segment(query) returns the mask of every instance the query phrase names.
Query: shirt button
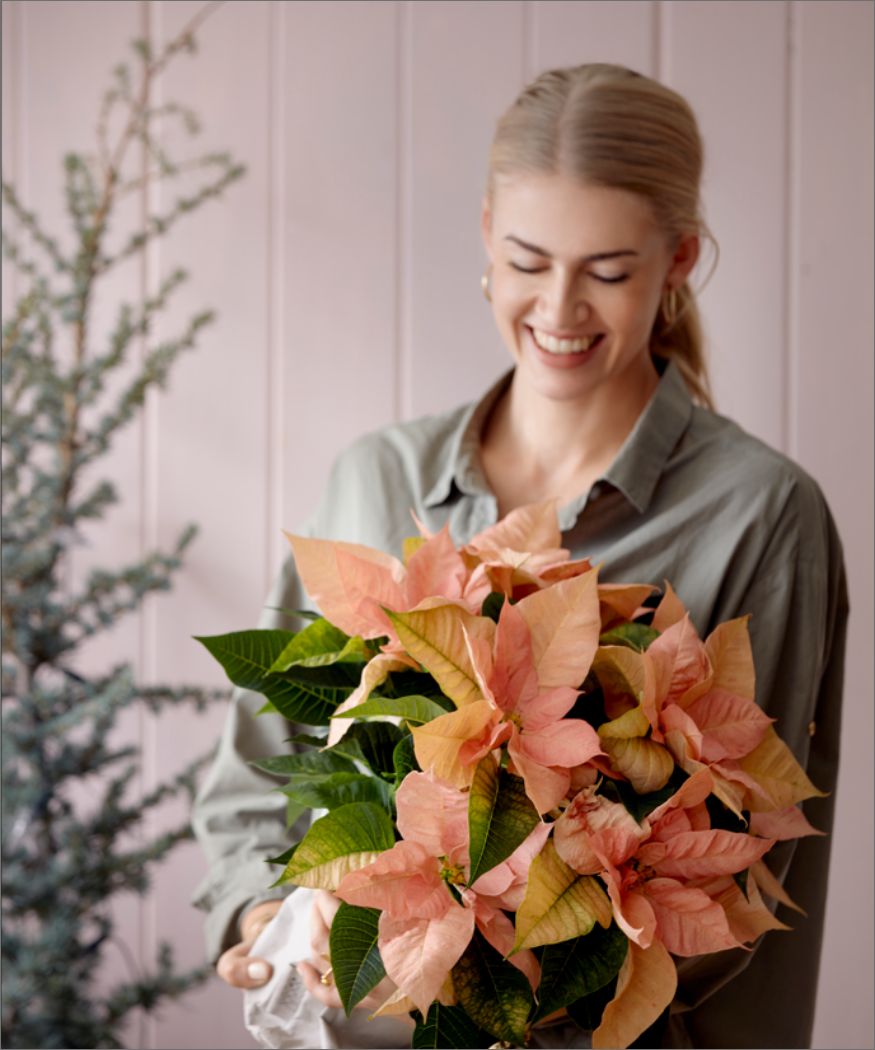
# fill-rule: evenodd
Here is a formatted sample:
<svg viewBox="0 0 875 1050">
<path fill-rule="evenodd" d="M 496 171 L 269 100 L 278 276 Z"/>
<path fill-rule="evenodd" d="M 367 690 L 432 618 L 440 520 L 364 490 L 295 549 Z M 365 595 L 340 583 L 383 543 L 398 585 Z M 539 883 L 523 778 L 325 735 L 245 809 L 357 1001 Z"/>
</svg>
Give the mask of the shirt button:
<svg viewBox="0 0 875 1050">
<path fill-rule="evenodd" d="M 812 720 L 808 725 L 807 730 L 810 737 L 814 737 L 816 730 L 816 723 Z"/>
</svg>

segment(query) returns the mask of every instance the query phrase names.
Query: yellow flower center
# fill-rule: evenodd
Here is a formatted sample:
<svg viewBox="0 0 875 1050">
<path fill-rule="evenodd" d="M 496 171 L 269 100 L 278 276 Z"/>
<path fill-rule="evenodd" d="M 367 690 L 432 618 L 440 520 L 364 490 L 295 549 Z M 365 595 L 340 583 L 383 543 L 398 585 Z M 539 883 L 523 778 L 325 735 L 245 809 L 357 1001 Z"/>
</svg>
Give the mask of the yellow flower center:
<svg viewBox="0 0 875 1050">
<path fill-rule="evenodd" d="M 464 885 L 466 882 L 465 874 L 462 868 L 449 862 L 448 857 L 440 857 L 441 863 L 440 877 L 446 882 L 452 885 Z"/>
</svg>

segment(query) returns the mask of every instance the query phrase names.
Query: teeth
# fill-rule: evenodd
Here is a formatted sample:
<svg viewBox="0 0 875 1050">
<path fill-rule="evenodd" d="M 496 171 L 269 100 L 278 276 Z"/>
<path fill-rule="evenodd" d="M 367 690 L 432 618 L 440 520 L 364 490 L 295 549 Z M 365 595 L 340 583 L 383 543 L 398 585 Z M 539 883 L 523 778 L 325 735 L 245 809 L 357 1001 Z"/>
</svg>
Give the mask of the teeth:
<svg viewBox="0 0 875 1050">
<path fill-rule="evenodd" d="M 578 353 L 589 349 L 596 340 L 597 335 L 576 339 L 558 339 L 540 330 L 532 328 L 535 341 L 540 348 L 554 354 L 567 354 Z"/>
</svg>

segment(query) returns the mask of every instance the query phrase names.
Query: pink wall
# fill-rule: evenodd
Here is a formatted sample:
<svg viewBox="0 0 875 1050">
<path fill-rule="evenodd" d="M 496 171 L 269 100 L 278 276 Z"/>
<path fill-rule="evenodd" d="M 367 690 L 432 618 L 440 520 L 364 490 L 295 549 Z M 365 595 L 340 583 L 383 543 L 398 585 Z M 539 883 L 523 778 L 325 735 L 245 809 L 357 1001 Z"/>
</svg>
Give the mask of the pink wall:
<svg viewBox="0 0 875 1050">
<path fill-rule="evenodd" d="M 205 118 L 202 149 L 229 148 L 250 166 L 246 181 L 194 216 L 107 289 L 99 319 L 123 293 L 136 296 L 181 263 L 193 278 L 161 325 L 159 339 L 204 305 L 221 314 L 108 464 L 125 494 L 123 507 L 92 536 L 75 569 L 168 543 L 190 519 L 203 527 L 179 584 L 114 638 L 148 679 L 220 683 L 219 673 L 189 637 L 245 627 L 254 621 L 269 580 L 284 554 L 281 527 L 294 527 L 312 507 L 331 459 L 355 435 L 394 419 L 442 409 L 477 394 L 505 365 L 504 353 L 480 297 L 478 212 L 487 146 L 495 118 L 524 81 L 545 67 L 594 60 L 621 61 L 664 79 L 687 95 L 699 115 L 707 145 L 706 214 L 722 249 L 718 271 L 702 295 L 719 407 L 755 433 L 799 459 L 821 482 L 837 517 L 850 569 L 852 606 L 842 772 L 815 1047 L 872 1047 L 872 634 L 873 415 L 872 6 L 871 2 L 697 2 L 277 2 L 229 0 L 204 25 L 198 55 L 170 67 L 164 97 L 185 99 Z M 130 38 L 147 31 L 160 40 L 174 34 L 200 7 L 192 2 L 7 2 L 3 3 L 3 171 L 53 227 L 62 219 L 58 166 L 63 149 L 89 142 L 101 89 Z M 200 920 L 186 903 L 203 867 L 193 847 L 164 867 L 147 902 L 120 902 L 120 914 L 131 949 L 145 963 L 160 938 L 170 937 L 183 960 L 196 961 L 201 951 Z M 130 1031 L 132 1047 L 248 1047 L 237 994 L 216 983 Z M 219 731 L 220 713 L 207 717 L 134 718 L 122 730 L 141 739 L 146 759 L 143 789 L 177 768 Z M 153 187 L 149 204 L 159 208 L 168 190 Z M 4 267 L 4 298 L 17 289 Z"/>
</svg>

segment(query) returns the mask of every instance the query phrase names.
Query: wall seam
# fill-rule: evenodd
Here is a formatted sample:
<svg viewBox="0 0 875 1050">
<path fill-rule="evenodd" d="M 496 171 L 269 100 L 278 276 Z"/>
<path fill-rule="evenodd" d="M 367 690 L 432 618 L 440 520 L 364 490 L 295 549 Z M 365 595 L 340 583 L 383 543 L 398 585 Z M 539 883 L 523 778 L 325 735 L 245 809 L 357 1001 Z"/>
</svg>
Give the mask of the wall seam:
<svg viewBox="0 0 875 1050">
<path fill-rule="evenodd" d="M 265 434 L 266 447 L 266 500 L 265 513 L 264 594 L 280 569 L 274 562 L 275 543 L 281 527 L 284 460 L 283 392 L 284 388 L 283 354 L 285 323 L 283 290 L 285 283 L 285 219 L 284 196 L 286 154 L 284 132 L 286 4 L 269 4 L 268 9 L 268 112 L 267 163 L 268 167 L 266 253 L 269 278 L 267 282 L 267 358 L 265 371 L 267 411 Z"/>
<path fill-rule="evenodd" d="M 142 413 L 141 446 L 141 557 L 145 557 L 148 550 L 158 548 L 158 409 L 157 392 L 154 388 L 147 391 Z M 146 599 L 141 616 L 140 645 L 140 677 L 151 683 L 155 681 L 157 669 L 157 610 L 153 595 Z M 142 758 L 141 791 L 156 784 L 157 727 L 155 718 L 143 710 L 140 705 L 141 754 Z M 153 969 L 146 961 L 154 959 L 157 934 L 157 902 L 152 894 L 142 898 L 140 930 L 141 967 L 144 971 Z M 154 55 L 161 38 L 163 4 L 143 0 L 141 7 L 141 33 Z M 142 255 L 141 278 L 141 299 L 148 298 L 160 271 L 161 252 L 159 238 L 152 238 Z M 144 145 L 140 153 L 144 183 L 141 199 L 141 229 L 146 228 L 149 215 L 160 198 L 160 185 L 149 177 L 149 159 Z M 157 1021 L 152 1015 L 141 1012 L 139 1031 L 141 1047 L 156 1045 Z M 150 89 L 155 93 L 149 97 L 149 105 L 160 104 L 163 94 L 160 83 L 153 81 Z M 146 812 L 142 832 L 152 838 L 155 826 L 154 814 Z M 147 352 L 147 335 L 141 337 L 141 364 Z"/>
<path fill-rule="evenodd" d="M 413 23 L 414 14 L 412 0 L 396 4 L 395 35 L 396 100 L 395 113 L 396 188 L 395 201 L 395 329 L 394 333 L 395 375 L 393 413 L 395 421 L 408 419 L 412 413 L 412 255 L 413 140 L 412 131 L 413 85 L 412 75 Z"/>
<path fill-rule="evenodd" d="M 798 338 L 799 268 L 797 256 L 799 239 L 798 235 L 799 169 L 797 152 L 799 140 L 797 93 L 799 89 L 795 37 L 797 29 L 795 0 L 785 0 L 785 68 L 784 89 L 785 93 L 784 192 L 784 283 L 783 324 L 784 330 L 782 362 L 784 395 L 782 402 L 782 450 L 793 458 L 798 453 Z"/>
<path fill-rule="evenodd" d="M 652 0 L 651 8 L 652 14 L 651 24 L 652 28 L 652 42 L 651 59 L 652 75 L 654 79 L 661 81 L 663 73 L 662 38 L 663 38 L 662 25 L 663 10 L 661 0 Z"/>
<path fill-rule="evenodd" d="M 24 55 L 22 33 L 23 12 L 17 0 L 10 0 L 7 6 L 11 41 L 10 54 L 10 90 L 9 111 L 11 119 L 10 148 L 11 157 L 7 169 L 7 176 L 23 199 L 28 199 L 21 193 L 24 188 L 22 177 L 21 160 L 23 153 L 22 133 L 25 122 L 21 119 L 23 94 L 23 82 L 22 59 Z M 17 267 L 12 264 L 7 270 L 10 280 L 9 296 L 13 304 L 17 302 L 22 289 Z M 11 229 L 18 241 L 18 225 L 10 221 Z"/>
<path fill-rule="evenodd" d="M 13 81 L 17 89 L 17 107 L 13 108 L 16 123 L 13 132 L 13 137 L 18 149 L 16 160 L 19 166 L 17 174 L 20 181 L 20 190 L 23 201 L 31 198 L 30 188 L 27 184 L 28 174 L 26 160 L 28 153 L 28 122 L 22 118 L 27 111 L 27 80 L 25 70 L 25 57 L 27 53 L 27 28 L 26 9 L 21 3 L 16 2 L 13 9 L 15 14 L 13 44 L 13 53 L 17 47 L 21 61 L 16 63 L 17 81 Z"/>
<path fill-rule="evenodd" d="M 538 25 L 534 7 L 530 0 L 522 0 L 521 9 L 521 85 L 525 86 L 534 78 L 539 50 L 538 41 Z"/>
<path fill-rule="evenodd" d="M 672 67 L 671 42 L 671 23 L 673 15 L 673 9 L 672 0 L 656 0 L 658 8 L 658 30 L 659 40 L 658 63 L 658 77 L 663 83 L 670 84 Z"/>
</svg>

